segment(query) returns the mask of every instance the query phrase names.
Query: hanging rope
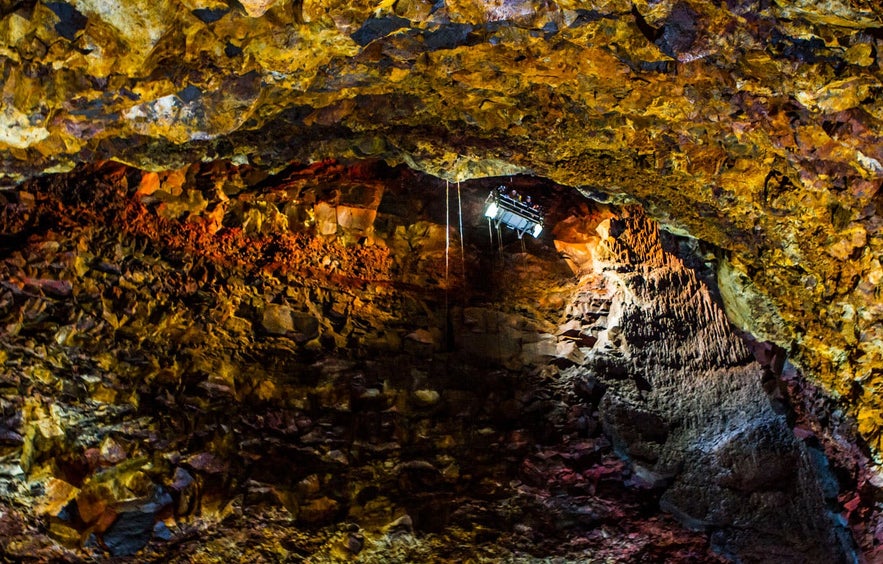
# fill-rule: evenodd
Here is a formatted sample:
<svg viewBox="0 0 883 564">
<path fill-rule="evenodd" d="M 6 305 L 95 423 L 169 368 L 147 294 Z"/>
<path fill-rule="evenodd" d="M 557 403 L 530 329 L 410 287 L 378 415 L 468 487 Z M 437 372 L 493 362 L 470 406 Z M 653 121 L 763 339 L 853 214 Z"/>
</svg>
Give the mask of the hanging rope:
<svg viewBox="0 0 883 564">
<path fill-rule="evenodd" d="M 466 277 L 465 256 L 465 249 L 463 228 L 462 202 L 461 197 L 460 180 L 457 184 L 458 212 L 459 218 L 459 232 L 461 252 L 461 270 L 464 286 L 465 286 Z"/>
<path fill-rule="evenodd" d="M 492 227 L 491 220 L 489 217 L 488 219 L 489 241 L 491 250 L 493 251 L 494 244 L 493 239 L 493 232 Z"/>
<path fill-rule="evenodd" d="M 449 268 L 450 235 L 450 210 L 449 181 L 446 179 L 446 226 L 445 249 L 445 283 L 446 291 L 448 286 Z"/>
<path fill-rule="evenodd" d="M 444 339 L 445 349 L 449 349 L 451 345 L 449 338 L 449 330 L 448 332 L 450 318 L 449 317 L 449 262 L 450 240 L 450 195 L 449 182 L 446 178 L 446 189 L 445 194 L 446 204 L 445 208 L 446 212 L 445 254 L 445 288 L 444 335 Z"/>
</svg>

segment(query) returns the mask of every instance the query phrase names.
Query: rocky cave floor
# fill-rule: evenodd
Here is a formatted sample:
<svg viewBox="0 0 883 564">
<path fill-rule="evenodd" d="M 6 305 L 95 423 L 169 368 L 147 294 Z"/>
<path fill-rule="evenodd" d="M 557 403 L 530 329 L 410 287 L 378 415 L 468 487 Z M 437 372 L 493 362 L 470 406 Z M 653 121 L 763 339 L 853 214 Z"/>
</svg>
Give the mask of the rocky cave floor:
<svg viewBox="0 0 883 564">
<path fill-rule="evenodd" d="M 521 243 L 511 235 L 501 255 L 489 243 L 480 210 L 492 180 L 464 184 L 465 257 L 454 237 L 445 267 L 444 182 L 376 164 L 293 166 L 276 175 L 219 161 L 156 175 L 109 162 L 34 180 L 3 194 L 0 215 L 0 364 L 0 552 L 7 561 L 87 561 L 108 558 L 179 562 L 361 561 L 366 562 L 496 561 L 727 562 L 713 547 L 714 529 L 690 531 L 660 509 L 661 490 L 636 475 L 605 434 L 597 406 L 610 382 L 579 369 L 603 329 L 612 290 L 600 275 L 575 276 L 552 244 L 552 234 Z M 825 451 L 836 483 L 826 502 L 845 523 L 868 562 L 880 556 L 879 491 L 869 480 L 851 422 L 837 416 L 836 406 L 782 360 L 782 352 L 754 342 L 757 357 L 764 360 L 770 401 L 787 414 L 798 438 Z M 575 231 L 618 213 L 617 209 L 559 196 L 533 192 L 546 209 L 548 223 Z M 535 181 L 511 177 L 505 181 L 529 193 Z M 687 243 L 666 239 L 673 252 Z"/>
</svg>

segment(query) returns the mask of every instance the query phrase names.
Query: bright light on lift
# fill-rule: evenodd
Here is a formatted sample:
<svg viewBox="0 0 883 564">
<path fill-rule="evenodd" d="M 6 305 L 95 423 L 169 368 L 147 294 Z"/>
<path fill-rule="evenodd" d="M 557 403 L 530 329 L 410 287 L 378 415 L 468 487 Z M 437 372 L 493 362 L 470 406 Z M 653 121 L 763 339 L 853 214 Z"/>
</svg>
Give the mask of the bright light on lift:
<svg viewBox="0 0 883 564">
<path fill-rule="evenodd" d="M 494 223 L 499 231 L 500 225 L 504 225 L 516 232 L 519 239 L 528 233 L 537 239 L 543 230 L 543 212 L 538 205 L 532 204 L 530 196 L 523 197 L 513 190 L 507 192 L 505 186 L 500 186 L 492 190 L 485 201 L 484 216 L 489 219 L 489 229 Z"/>
</svg>

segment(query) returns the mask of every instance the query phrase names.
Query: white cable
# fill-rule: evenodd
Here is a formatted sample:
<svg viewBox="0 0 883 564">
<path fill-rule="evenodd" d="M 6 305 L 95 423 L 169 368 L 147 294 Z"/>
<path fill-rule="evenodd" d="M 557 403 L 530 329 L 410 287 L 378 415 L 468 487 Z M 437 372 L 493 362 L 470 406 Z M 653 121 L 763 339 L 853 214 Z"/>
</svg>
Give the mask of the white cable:
<svg viewBox="0 0 883 564">
<path fill-rule="evenodd" d="M 457 183 L 458 211 L 459 217 L 459 230 L 461 253 L 461 269 L 464 285 L 466 279 L 465 256 L 465 248 L 463 230 L 462 204 L 461 199 L 460 180 Z"/>
</svg>

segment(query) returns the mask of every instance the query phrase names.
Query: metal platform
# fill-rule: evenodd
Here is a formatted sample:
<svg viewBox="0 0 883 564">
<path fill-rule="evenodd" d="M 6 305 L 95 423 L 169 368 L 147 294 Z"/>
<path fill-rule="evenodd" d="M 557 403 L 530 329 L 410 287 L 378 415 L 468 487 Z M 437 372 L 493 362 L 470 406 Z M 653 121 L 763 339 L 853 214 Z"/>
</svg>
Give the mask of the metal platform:
<svg viewBox="0 0 883 564">
<path fill-rule="evenodd" d="M 543 217 L 537 209 L 523 202 L 506 195 L 499 188 L 490 192 L 486 200 L 484 215 L 496 224 L 497 228 L 504 225 L 516 231 L 520 240 L 526 232 L 535 238 L 539 236 L 543 228 Z"/>
</svg>

